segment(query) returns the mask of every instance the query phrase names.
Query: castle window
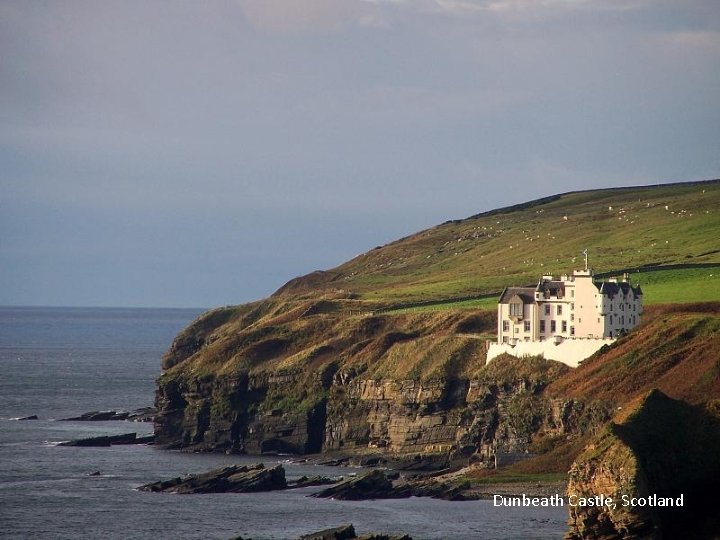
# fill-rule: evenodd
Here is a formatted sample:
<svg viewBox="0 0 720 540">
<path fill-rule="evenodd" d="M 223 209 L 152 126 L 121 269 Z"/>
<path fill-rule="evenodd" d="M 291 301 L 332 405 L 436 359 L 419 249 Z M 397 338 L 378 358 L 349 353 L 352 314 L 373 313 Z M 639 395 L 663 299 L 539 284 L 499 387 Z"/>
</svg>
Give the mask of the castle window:
<svg viewBox="0 0 720 540">
<path fill-rule="evenodd" d="M 525 332 L 529 332 L 530 330 L 530 321 L 526 320 L 525 322 L 524 320 L 524 330 Z"/>
<path fill-rule="evenodd" d="M 574 303 L 571 303 L 570 305 L 570 309 L 573 310 L 575 309 Z"/>
<path fill-rule="evenodd" d="M 551 325 L 551 333 L 555 333 L 556 331 L 556 321 L 554 320 L 552 320 L 550 321 Z"/>
<path fill-rule="evenodd" d="M 613 317 L 614 316 L 610 315 L 609 322 L 610 325 L 614 324 L 613 323 Z"/>
<path fill-rule="evenodd" d="M 557 308 L 557 315 L 562 315 L 562 305 L 558 305 Z"/>
<path fill-rule="evenodd" d="M 612 311 L 613 311 L 613 306 L 612 301 L 609 306 L 609 310 Z"/>
<path fill-rule="evenodd" d="M 509 331 L 509 321 L 505 320 L 503 322 L 503 331 L 505 332 Z"/>
<path fill-rule="evenodd" d="M 508 336 L 503 336 L 503 343 L 508 343 Z"/>
<path fill-rule="evenodd" d="M 545 320 L 540 320 L 540 332 L 545 334 L 546 328 Z"/>
<path fill-rule="evenodd" d="M 571 292 L 571 298 L 574 298 L 574 289 L 573 289 L 569 292 Z"/>
<path fill-rule="evenodd" d="M 574 321 L 574 314 L 571 314 L 570 316 L 570 320 L 573 321 Z"/>
<path fill-rule="evenodd" d="M 570 329 L 570 335 L 573 336 L 575 335 L 575 330 L 574 326 L 571 326 Z"/>
<path fill-rule="evenodd" d="M 562 332 L 565 333 L 567 332 L 567 323 L 566 321 L 562 321 Z"/>
<path fill-rule="evenodd" d="M 546 304 L 545 307 L 545 315 L 550 315 L 551 311 L 551 306 L 548 304 Z"/>
<path fill-rule="evenodd" d="M 523 313 L 523 304 L 517 303 L 511 303 L 509 306 L 510 312 L 510 316 L 513 317 L 522 317 Z"/>
</svg>

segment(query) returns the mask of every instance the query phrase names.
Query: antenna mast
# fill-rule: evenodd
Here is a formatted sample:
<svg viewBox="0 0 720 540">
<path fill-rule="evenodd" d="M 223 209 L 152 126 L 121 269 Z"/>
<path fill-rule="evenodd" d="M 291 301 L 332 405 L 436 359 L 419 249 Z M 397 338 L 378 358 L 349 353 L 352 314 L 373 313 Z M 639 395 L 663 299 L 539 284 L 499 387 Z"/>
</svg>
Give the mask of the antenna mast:
<svg viewBox="0 0 720 540">
<path fill-rule="evenodd" d="M 583 252 L 585 260 L 585 271 L 589 270 L 588 269 L 588 249 L 586 248 Z"/>
</svg>

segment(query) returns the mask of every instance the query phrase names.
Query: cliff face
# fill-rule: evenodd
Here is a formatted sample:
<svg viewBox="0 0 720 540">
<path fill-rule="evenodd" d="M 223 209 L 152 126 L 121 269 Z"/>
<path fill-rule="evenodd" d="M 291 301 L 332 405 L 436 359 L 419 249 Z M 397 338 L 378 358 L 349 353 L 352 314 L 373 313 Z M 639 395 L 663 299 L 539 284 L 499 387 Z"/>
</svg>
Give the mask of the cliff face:
<svg viewBox="0 0 720 540">
<path fill-rule="evenodd" d="M 568 495 L 587 498 L 602 496 L 611 497 L 615 505 L 602 506 L 570 507 L 570 539 L 612 539 L 707 538 L 714 537 L 720 529 L 720 524 L 714 504 L 717 499 L 717 482 L 720 478 L 720 409 L 716 400 L 701 406 L 693 406 L 670 398 L 658 390 L 653 390 L 622 411 L 587 447 L 572 466 L 569 474 Z M 652 497 L 673 501 L 671 505 L 632 504 L 633 500 L 653 501 Z"/>
<path fill-rule="evenodd" d="M 608 417 L 608 406 L 543 396 L 546 384 L 570 370 L 562 364 L 535 359 L 500 358 L 485 366 L 482 332 L 495 327 L 493 314 L 453 312 L 389 315 L 349 315 L 341 299 L 326 299 L 322 302 L 247 306 L 231 313 L 226 310 L 206 314 L 179 336 L 163 361 L 167 368 L 159 380 L 156 403 L 160 412 L 156 421 L 157 444 L 205 451 L 309 453 L 349 449 L 360 454 L 370 451 L 407 454 L 437 454 L 490 461 L 496 453 L 524 453 L 532 449 L 533 441 L 539 437 L 579 436 L 598 428 Z"/>
<path fill-rule="evenodd" d="M 163 360 L 166 369 L 158 381 L 156 430 L 157 444 L 204 451 L 310 453 L 340 450 L 356 453 L 433 454 L 492 463 L 496 455 L 545 453 L 561 443 L 582 438 L 598 431 L 618 406 L 658 384 L 665 391 L 696 404 L 718 395 L 716 356 L 718 341 L 716 303 L 683 308 L 647 308 L 644 326 L 573 371 L 560 363 L 536 359 L 501 357 L 484 366 L 485 345 L 496 325 L 492 312 L 453 311 L 376 314 L 359 311 L 355 300 L 338 295 L 315 300 L 288 301 L 277 299 L 206 313 L 179 335 Z"/>
<path fill-rule="evenodd" d="M 609 416 L 606 407 L 589 408 L 579 402 L 545 398 L 540 393 L 548 381 L 469 379 L 456 379 L 433 381 L 356 379 L 343 381 L 343 376 L 334 377 L 327 388 L 320 382 L 313 388 L 303 388 L 309 397 L 286 408 L 281 393 L 296 389 L 296 377 L 288 375 L 274 377 L 204 378 L 200 380 L 168 379 L 158 388 L 157 404 L 161 412 L 156 421 L 157 444 L 208 451 L 313 453 L 336 450 L 352 450 L 362 454 L 373 448 L 392 453 L 439 454 L 492 461 L 496 453 L 528 453 L 535 436 L 578 436 L 598 428 Z"/>
</svg>

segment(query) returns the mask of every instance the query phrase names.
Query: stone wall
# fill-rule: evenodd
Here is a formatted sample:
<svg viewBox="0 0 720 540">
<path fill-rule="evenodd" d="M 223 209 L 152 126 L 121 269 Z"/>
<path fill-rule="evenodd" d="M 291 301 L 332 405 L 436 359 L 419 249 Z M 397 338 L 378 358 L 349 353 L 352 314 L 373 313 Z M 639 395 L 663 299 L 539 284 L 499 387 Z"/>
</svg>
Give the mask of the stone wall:
<svg viewBox="0 0 720 540">
<path fill-rule="evenodd" d="M 543 356 L 545 359 L 559 361 L 571 367 L 576 367 L 585 359 L 591 356 L 603 346 L 612 344 L 615 340 L 611 339 L 589 338 L 579 338 L 575 339 L 565 339 L 557 343 L 553 340 L 524 342 L 519 340 L 515 345 L 491 343 L 488 350 L 487 357 L 487 363 L 504 353 L 517 357 L 532 356 Z"/>
</svg>

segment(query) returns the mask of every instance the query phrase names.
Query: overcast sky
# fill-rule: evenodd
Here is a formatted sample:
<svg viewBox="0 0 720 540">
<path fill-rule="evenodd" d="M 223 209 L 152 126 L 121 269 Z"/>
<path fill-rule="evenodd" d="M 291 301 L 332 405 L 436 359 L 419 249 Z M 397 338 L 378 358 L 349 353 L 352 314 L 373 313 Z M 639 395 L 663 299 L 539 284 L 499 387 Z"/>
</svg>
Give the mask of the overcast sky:
<svg viewBox="0 0 720 540">
<path fill-rule="evenodd" d="M 720 177 L 720 3 L 716 0 L 241 0 L 192 1 L 96 0 L 1 0 L 0 5 L 0 305 L 169 306 L 213 307 L 265 297 L 293 276 L 333 266 L 377 245 L 444 221 L 567 190 Z"/>
</svg>

